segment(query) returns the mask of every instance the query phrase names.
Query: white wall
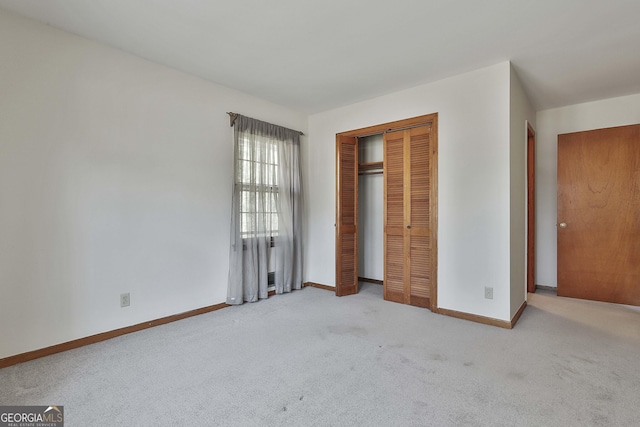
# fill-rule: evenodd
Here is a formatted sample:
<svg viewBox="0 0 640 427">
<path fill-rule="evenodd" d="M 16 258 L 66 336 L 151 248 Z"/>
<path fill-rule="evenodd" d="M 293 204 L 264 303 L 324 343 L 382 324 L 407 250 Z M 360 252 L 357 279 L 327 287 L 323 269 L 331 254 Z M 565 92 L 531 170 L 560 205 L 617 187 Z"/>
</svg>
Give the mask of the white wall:
<svg viewBox="0 0 640 427">
<path fill-rule="evenodd" d="M 225 301 L 227 279 L 232 167 L 232 135 L 226 111 L 233 111 L 306 132 L 307 116 L 210 83 L 0 10 L 0 247 L 0 358 Z M 119 294 L 131 292 L 131 307 L 119 308 Z"/>
<path fill-rule="evenodd" d="M 438 146 L 438 307 L 506 320 L 510 320 L 510 117 L 510 63 L 503 63 L 429 84 L 310 116 L 306 174 L 308 211 L 308 230 L 306 250 L 306 280 L 335 287 L 335 134 L 341 132 L 435 112 L 439 113 Z M 494 300 L 484 299 L 484 286 L 494 287 Z"/>
<path fill-rule="evenodd" d="M 640 123 L 640 94 L 637 94 L 541 111 L 537 112 L 537 126 L 536 141 L 537 145 L 536 160 L 536 224 L 537 244 L 536 255 L 537 259 L 536 284 L 557 287 L 557 231 L 556 227 L 557 217 L 557 136 L 560 134 Z"/>
<path fill-rule="evenodd" d="M 535 112 L 529 100 L 513 67 L 511 67 L 510 92 L 510 193 L 511 211 L 510 215 L 511 263 L 511 317 L 513 317 L 526 299 L 527 251 L 526 229 L 527 219 L 527 146 L 528 139 L 527 122 L 535 129 Z"/>
</svg>

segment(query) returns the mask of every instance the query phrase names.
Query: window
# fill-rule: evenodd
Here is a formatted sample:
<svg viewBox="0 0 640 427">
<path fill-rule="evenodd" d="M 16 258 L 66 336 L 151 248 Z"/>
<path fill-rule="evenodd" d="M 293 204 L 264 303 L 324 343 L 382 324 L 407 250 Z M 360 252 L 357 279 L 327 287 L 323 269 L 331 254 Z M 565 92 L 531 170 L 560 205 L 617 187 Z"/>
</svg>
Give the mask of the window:
<svg viewBox="0 0 640 427">
<path fill-rule="evenodd" d="M 240 304 L 246 301 L 256 301 L 268 297 L 270 284 L 274 284 L 276 294 L 302 288 L 302 192 L 300 166 L 300 132 L 230 112 L 234 133 L 234 188 L 232 200 L 231 233 L 229 279 L 227 304 Z"/>
<path fill-rule="evenodd" d="M 247 138 L 240 138 L 238 150 L 238 169 L 236 179 L 236 183 L 239 187 L 240 196 L 239 200 L 240 220 L 240 233 L 243 238 L 250 236 L 266 236 L 273 237 L 278 235 L 278 215 L 276 207 L 278 192 L 278 146 L 274 140 L 264 137 L 251 141 Z"/>
</svg>

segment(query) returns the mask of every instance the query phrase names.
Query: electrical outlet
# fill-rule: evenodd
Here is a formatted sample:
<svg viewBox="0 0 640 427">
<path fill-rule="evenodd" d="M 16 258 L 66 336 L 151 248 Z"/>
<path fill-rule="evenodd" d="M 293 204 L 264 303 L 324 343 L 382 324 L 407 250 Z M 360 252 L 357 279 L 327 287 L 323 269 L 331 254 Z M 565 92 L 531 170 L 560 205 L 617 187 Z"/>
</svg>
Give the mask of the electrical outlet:
<svg viewBox="0 0 640 427">
<path fill-rule="evenodd" d="M 125 307 L 130 306 L 130 293 L 124 293 L 120 295 L 120 303 L 121 307 Z"/>
<path fill-rule="evenodd" d="M 484 291 L 485 299 L 493 299 L 493 288 L 491 287 L 485 287 L 485 293 Z"/>
</svg>

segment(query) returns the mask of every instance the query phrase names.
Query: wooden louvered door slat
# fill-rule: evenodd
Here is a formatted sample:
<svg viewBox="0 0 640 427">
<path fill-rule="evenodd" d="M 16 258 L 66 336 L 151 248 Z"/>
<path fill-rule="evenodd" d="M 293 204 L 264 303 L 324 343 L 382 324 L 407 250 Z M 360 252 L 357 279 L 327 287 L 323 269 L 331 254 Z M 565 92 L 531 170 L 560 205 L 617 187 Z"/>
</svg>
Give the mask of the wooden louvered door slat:
<svg viewBox="0 0 640 427">
<path fill-rule="evenodd" d="M 385 268 L 384 295 L 385 299 L 397 302 L 430 308 L 431 266 L 431 225 L 430 220 L 431 163 L 431 126 L 423 126 L 385 134 L 384 142 L 385 146 L 384 153 L 385 210 L 384 214 L 385 230 Z"/>
<path fill-rule="evenodd" d="M 358 154 L 356 138 L 339 135 L 337 139 L 337 163 L 336 238 L 336 295 L 341 296 L 354 294 L 358 292 L 358 249 L 357 245 L 358 191 Z"/>
</svg>

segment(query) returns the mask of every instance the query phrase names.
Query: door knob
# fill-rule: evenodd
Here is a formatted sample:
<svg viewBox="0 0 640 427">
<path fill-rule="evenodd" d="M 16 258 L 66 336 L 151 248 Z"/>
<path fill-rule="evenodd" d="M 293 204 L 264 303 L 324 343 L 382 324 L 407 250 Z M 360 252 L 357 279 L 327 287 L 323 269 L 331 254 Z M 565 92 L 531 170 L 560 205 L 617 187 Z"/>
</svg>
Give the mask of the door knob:
<svg viewBox="0 0 640 427">
<path fill-rule="evenodd" d="M 411 225 L 407 225 L 406 229 L 407 227 L 407 229 L 411 229 Z"/>
<path fill-rule="evenodd" d="M 565 228 L 567 227 L 567 223 L 565 222 L 561 222 L 559 225 L 559 227 L 564 229 Z"/>
</svg>

